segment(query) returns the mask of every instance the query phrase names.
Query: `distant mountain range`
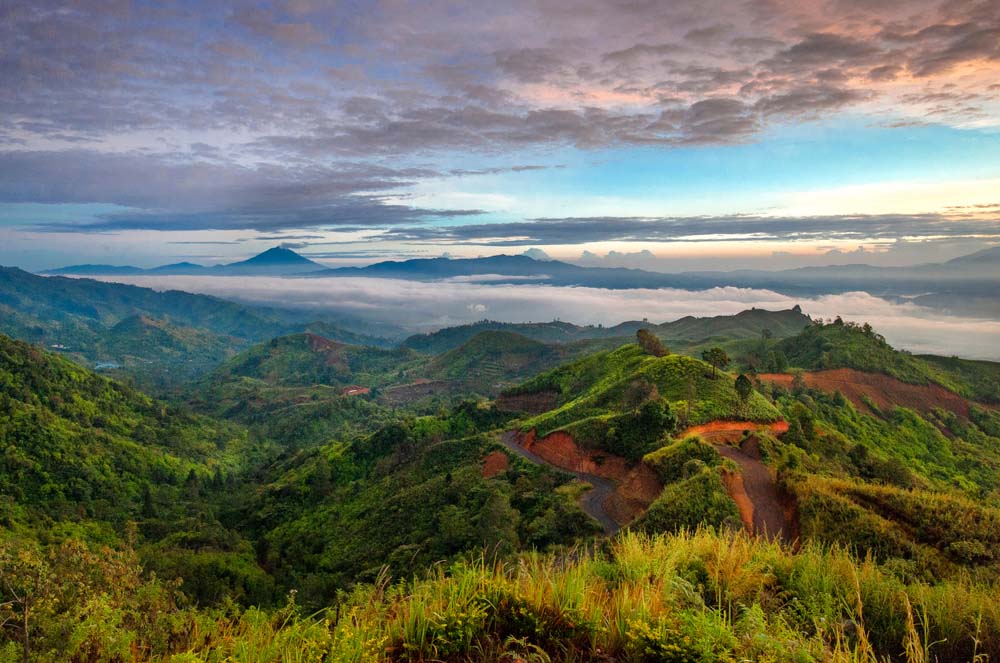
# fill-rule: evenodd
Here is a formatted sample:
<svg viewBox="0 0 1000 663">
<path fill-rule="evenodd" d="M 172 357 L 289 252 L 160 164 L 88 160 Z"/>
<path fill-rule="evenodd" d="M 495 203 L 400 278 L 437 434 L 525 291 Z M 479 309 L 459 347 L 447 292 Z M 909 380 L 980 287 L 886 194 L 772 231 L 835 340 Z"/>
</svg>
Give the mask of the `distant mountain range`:
<svg viewBox="0 0 1000 663">
<path fill-rule="evenodd" d="M 806 267 L 779 271 L 749 270 L 664 273 L 637 269 L 586 267 L 555 260 L 537 260 L 526 255 L 500 255 L 467 259 L 433 258 L 381 262 L 361 267 L 328 268 L 287 248 L 275 247 L 244 261 L 210 267 L 184 262 L 146 269 L 131 266 L 77 265 L 51 270 L 47 274 L 70 275 L 157 275 L 351 277 L 385 278 L 424 281 L 456 279 L 504 284 L 544 284 L 556 286 L 580 286 L 611 289 L 660 288 L 700 290 L 727 286 L 770 290 L 793 296 L 809 296 L 860 291 L 891 299 L 904 300 L 957 313 L 1000 317 L 1000 299 L 996 295 L 1000 280 L 1000 247 L 994 247 L 944 262 L 901 267 L 881 267 L 864 264 Z"/>
<path fill-rule="evenodd" d="M 1000 299 L 996 295 L 1000 280 L 1000 247 L 994 247 L 944 262 L 901 267 L 882 267 L 862 264 L 854 265 L 807 267 L 780 271 L 750 270 L 665 273 L 634 269 L 584 267 L 560 261 L 540 261 L 524 255 L 505 255 L 468 259 L 433 258 L 382 262 L 363 267 L 346 267 L 310 272 L 308 277 L 372 277 L 417 280 L 459 279 L 504 284 L 544 284 L 556 286 L 581 286 L 612 289 L 663 288 L 699 290 L 721 287 L 765 289 L 793 296 L 810 296 L 860 291 L 891 299 L 904 300 L 957 313 L 1000 317 Z"/>
<path fill-rule="evenodd" d="M 382 262 L 362 267 L 343 267 L 311 272 L 310 277 L 354 276 L 426 280 L 490 275 L 490 282 L 513 283 L 537 282 L 555 285 L 569 285 L 614 288 L 676 287 L 683 288 L 700 288 L 727 285 L 746 287 L 766 287 L 759 284 L 778 285 L 786 289 L 796 285 L 805 293 L 811 291 L 814 283 L 833 279 L 844 283 L 844 289 L 857 289 L 856 285 L 864 284 L 871 287 L 871 278 L 888 278 L 893 281 L 926 281 L 932 279 L 1000 279 L 1000 247 L 995 247 L 945 262 L 902 267 L 881 267 L 862 264 L 810 267 L 776 271 L 759 270 L 701 271 L 666 273 L 624 268 L 584 267 L 556 260 L 537 260 L 525 255 L 501 255 L 468 259 L 434 258 Z"/>
<path fill-rule="evenodd" d="M 119 266 L 99 264 L 88 264 L 74 265 L 51 270 L 43 273 L 51 275 L 202 275 L 220 276 L 239 275 L 272 276 L 302 274 L 329 269 L 285 247 L 274 247 L 246 260 L 210 267 L 188 262 L 182 262 L 164 265 L 148 269 L 131 266 Z"/>
</svg>

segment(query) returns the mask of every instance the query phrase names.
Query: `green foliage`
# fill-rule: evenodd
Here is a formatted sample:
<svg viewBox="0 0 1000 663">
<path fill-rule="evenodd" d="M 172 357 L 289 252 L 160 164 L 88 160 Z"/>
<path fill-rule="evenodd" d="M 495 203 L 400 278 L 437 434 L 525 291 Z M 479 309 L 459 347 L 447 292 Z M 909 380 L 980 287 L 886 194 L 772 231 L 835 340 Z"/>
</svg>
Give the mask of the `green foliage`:
<svg viewBox="0 0 1000 663">
<path fill-rule="evenodd" d="M 276 338 L 254 347 L 218 368 L 208 379 L 209 383 L 225 382 L 241 377 L 261 380 L 270 385 L 291 386 L 309 386 L 319 384 L 333 386 L 359 385 L 373 387 L 390 383 L 397 372 L 416 360 L 418 355 L 409 350 L 387 350 L 371 347 L 346 345 L 309 332 Z"/>
<path fill-rule="evenodd" d="M 729 496 L 717 468 L 706 467 L 699 459 L 685 463 L 680 472 L 692 474 L 667 485 L 661 494 L 634 526 L 640 530 L 648 532 L 671 532 L 686 528 L 693 529 L 704 524 L 714 527 L 730 526 L 736 528 L 741 527 L 739 513 L 734 502 Z"/>
<path fill-rule="evenodd" d="M 493 395 L 517 381 L 548 369 L 587 351 L 587 346 L 579 344 L 546 344 L 515 333 L 504 331 L 482 331 L 458 347 L 444 352 L 431 360 L 426 367 L 419 370 L 421 377 L 450 381 L 454 383 L 453 389 L 467 395 L 474 393 Z"/>
<path fill-rule="evenodd" d="M 185 608 L 168 586 L 142 580 L 126 555 L 65 552 L 44 560 L 51 577 L 33 631 L 44 646 L 32 651 L 30 663 L 71 660 L 178 662 L 238 660 L 343 662 L 441 660 L 487 663 L 512 655 L 531 662 L 567 660 L 678 661 L 830 661 L 834 663 L 991 660 L 1000 655 L 1000 609 L 995 600 L 996 586 L 964 580 L 928 583 L 902 580 L 868 560 L 859 560 L 840 549 L 807 544 L 797 552 L 738 533 L 717 534 L 703 530 L 664 536 L 627 533 L 600 550 L 581 550 L 570 556 L 526 554 L 515 564 L 495 564 L 481 557 L 435 569 L 410 582 L 394 585 L 384 579 L 341 596 L 336 606 L 304 618 L 293 592 L 282 609 L 207 611 Z M 21 643 L 15 629 L 6 629 L 0 652 L 16 652 Z"/>
<path fill-rule="evenodd" d="M 681 427 L 719 419 L 750 419 L 756 421 L 772 421 L 780 417 L 776 409 L 760 394 L 753 391 L 745 403 L 741 402 L 731 381 L 712 379 L 712 368 L 696 359 L 675 354 L 660 358 L 648 356 L 634 343 L 612 351 L 596 353 L 542 374 L 508 393 L 532 393 L 554 389 L 560 394 L 558 408 L 523 422 L 525 428 L 536 427 L 539 435 L 572 427 L 577 423 L 602 418 L 609 420 L 629 408 L 635 400 L 629 397 L 633 383 L 642 382 L 655 387 L 657 395 L 669 404 Z M 653 437 L 648 443 L 657 442 Z"/>
<path fill-rule="evenodd" d="M 609 429 L 603 447 L 610 452 L 636 463 L 649 451 L 658 446 L 663 437 L 672 434 L 676 427 L 677 420 L 668 403 L 656 398 L 641 405 L 638 410 L 621 414 L 609 419 Z"/>
<path fill-rule="evenodd" d="M 727 353 L 721 347 L 711 347 L 702 352 L 702 359 L 713 367 L 713 377 L 719 369 L 725 369 L 731 362 Z"/>
<path fill-rule="evenodd" d="M 526 547 L 566 544 L 593 533 L 597 525 L 584 514 L 571 496 L 558 489 L 570 479 L 545 468 L 518 460 L 492 480 L 482 477 L 482 457 L 499 447 L 484 433 L 507 421 L 510 416 L 468 401 L 443 416 L 398 421 L 348 443 L 333 443 L 294 452 L 261 470 L 267 478 L 265 488 L 244 507 L 245 526 L 259 541 L 263 560 L 281 585 L 298 587 L 303 601 L 315 606 L 331 591 L 375 578 L 384 563 L 395 576 L 406 577 L 438 561 L 483 549 L 502 555 Z"/>
<path fill-rule="evenodd" d="M 1000 437 L 991 435 L 972 422 L 944 413 L 923 416 L 917 412 L 900 407 L 876 417 L 860 412 L 850 403 L 833 395 L 810 391 L 797 399 L 783 398 L 781 405 L 792 428 L 783 440 L 816 455 L 820 462 L 816 470 L 892 483 L 902 486 L 932 486 L 939 490 L 958 490 L 981 498 L 991 496 L 994 502 L 1000 494 Z M 988 430 L 988 421 L 981 421 Z"/>
<path fill-rule="evenodd" d="M 1000 403 L 1000 363 L 996 362 L 961 359 L 957 357 L 944 357 L 932 355 L 921 355 L 917 358 L 933 367 L 941 374 L 947 377 L 947 381 L 961 387 L 963 395 L 979 401 L 989 403 Z"/>
<path fill-rule="evenodd" d="M 744 374 L 740 374 L 735 381 L 734 387 L 738 396 L 742 402 L 746 402 L 750 396 L 753 390 L 753 386 L 748 377 Z"/>
<path fill-rule="evenodd" d="M 245 432 L 231 425 L 188 414 L 29 345 L 0 336 L 0 490 L 36 514 L 61 519 L 87 518 L 112 522 L 121 528 L 125 521 L 138 515 L 145 486 L 150 482 L 176 484 L 191 472 L 207 476 L 217 468 L 231 472 L 252 454 Z"/>
<path fill-rule="evenodd" d="M 995 552 L 1000 541 L 1000 510 L 982 505 L 956 495 L 910 490 L 888 486 L 876 486 L 850 480 L 811 478 L 792 480 L 789 485 L 796 495 L 803 535 L 815 540 L 851 546 L 861 554 L 871 554 L 880 561 L 899 567 L 912 577 L 931 579 L 954 575 L 958 568 L 977 572 L 984 577 L 995 577 L 1000 567 Z"/>
<path fill-rule="evenodd" d="M 701 440 L 699 436 L 691 436 L 681 439 L 647 454 L 643 459 L 644 463 L 655 471 L 661 482 L 665 484 L 677 481 L 690 475 L 689 471 L 692 461 L 700 462 L 705 466 L 713 467 L 720 464 L 721 458 L 715 449 Z"/>
</svg>

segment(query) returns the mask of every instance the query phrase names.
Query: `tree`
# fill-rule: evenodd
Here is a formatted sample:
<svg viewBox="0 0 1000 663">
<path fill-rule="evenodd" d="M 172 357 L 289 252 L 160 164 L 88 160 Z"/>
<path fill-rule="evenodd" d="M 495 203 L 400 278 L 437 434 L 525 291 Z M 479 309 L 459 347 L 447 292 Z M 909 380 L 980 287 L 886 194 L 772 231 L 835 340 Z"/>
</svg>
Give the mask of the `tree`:
<svg viewBox="0 0 1000 663">
<path fill-rule="evenodd" d="M 702 352 L 702 359 L 708 363 L 713 367 L 713 377 L 716 377 L 719 369 L 723 369 L 730 364 L 731 361 L 727 353 L 721 347 L 712 347 Z"/>
<path fill-rule="evenodd" d="M 638 410 L 615 417 L 606 444 L 608 450 L 631 461 L 638 461 L 665 435 L 673 433 L 677 425 L 677 418 L 666 401 L 659 398 L 645 402 Z"/>
<path fill-rule="evenodd" d="M 741 402 L 745 403 L 749 397 L 753 389 L 753 386 L 749 378 L 744 374 L 740 374 L 735 381 L 735 390 Z"/>
<path fill-rule="evenodd" d="M 636 332 L 637 342 L 646 354 L 656 357 L 662 357 L 671 353 L 655 335 L 646 329 L 640 329 Z"/>
<path fill-rule="evenodd" d="M 22 659 L 24 663 L 28 663 L 31 657 L 33 630 L 36 612 L 44 612 L 45 605 L 50 599 L 52 583 L 52 570 L 38 549 L 32 545 L 16 549 L 11 546 L 4 545 L 0 550 L 0 627 L 6 627 L 14 630 L 21 643 Z"/>
</svg>

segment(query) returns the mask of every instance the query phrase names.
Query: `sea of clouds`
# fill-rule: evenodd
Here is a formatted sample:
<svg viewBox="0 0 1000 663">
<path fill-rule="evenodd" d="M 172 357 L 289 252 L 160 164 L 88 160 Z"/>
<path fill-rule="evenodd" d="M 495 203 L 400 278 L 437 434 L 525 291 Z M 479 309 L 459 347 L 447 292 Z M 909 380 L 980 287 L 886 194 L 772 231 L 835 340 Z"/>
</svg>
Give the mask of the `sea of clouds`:
<svg viewBox="0 0 1000 663">
<path fill-rule="evenodd" d="M 258 304 L 342 312 L 351 316 L 423 331 L 486 319 L 515 322 L 563 320 L 580 324 L 612 325 L 623 321 L 647 319 L 657 324 L 686 316 L 728 315 L 753 307 L 777 310 L 799 305 L 811 317 L 832 318 L 839 315 L 846 320 L 870 323 L 896 347 L 915 352 L 1000 360 L 1000 321 L 953 316 L 908 302 L 895 303 L 861 292 L 813 297 L 792 297 L 766 290 L 726 287 L 697 291 L 674 289 L 609 290 L 600 288 L 448 281 L 423 282 L 372 278 L 308 278 L 188 276 L 115 276 L 108 279 L 163 290 L 182 290 Z"/>
</svg>

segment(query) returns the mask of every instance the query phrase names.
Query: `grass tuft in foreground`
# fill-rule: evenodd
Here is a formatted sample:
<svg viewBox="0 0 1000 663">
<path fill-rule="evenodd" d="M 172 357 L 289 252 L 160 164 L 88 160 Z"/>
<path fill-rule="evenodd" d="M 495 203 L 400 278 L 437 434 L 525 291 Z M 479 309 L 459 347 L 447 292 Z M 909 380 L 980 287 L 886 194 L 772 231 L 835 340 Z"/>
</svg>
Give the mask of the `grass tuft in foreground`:
<svg viewBox="0 0 1000 663">
<path fill-rule="evenodd" d="M 300 615 L 292 594 L 286 608 L 272 612 L 254 609 L 203 611 L 173 607 L 161 585 L 137 582 L 133 591 L 91 580 L 93 595 L 61 596 L 102 610 L 99 629 L 80 630 L 81 610 L 54 606 L 32 633 L 35 641 L 47 645 L 28 660 L 167 661 L 190 663 L 202 661 L 692 661 L 983 661 L 1000 659 L 1000 587 L 960 580 L 931 584 L 905 583 L 869 560 L 857 560 L 844 550 L 807 544 L 798 553 L 736 533 L 722 534 L 701 530 L 660 537 L 626 533 L 599 549 L 577 550 L 561 556 L 529 554 L 508 562 L 470 560 L 410 582 L 392 583 L 385 574 L 375 583 L 338 597 L 333 607 L 311 616 Z M 0 660 L 18 660 L 17 638 L 0 647 Z M 155 608 L 156 616 L 142 618 L 134 612 L 140 606 Z M 85 577 L 101 572 L 97 565 Z"/>
</svg>

